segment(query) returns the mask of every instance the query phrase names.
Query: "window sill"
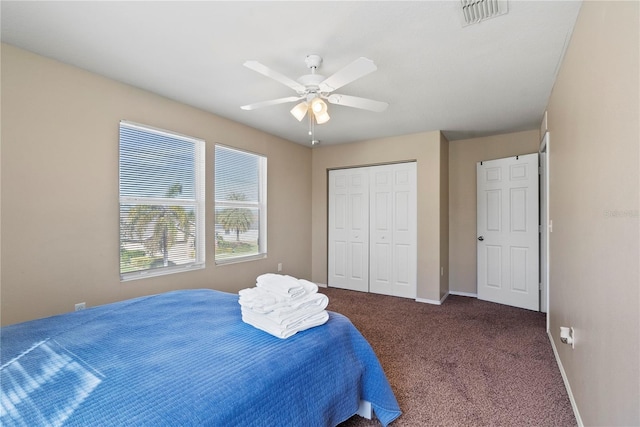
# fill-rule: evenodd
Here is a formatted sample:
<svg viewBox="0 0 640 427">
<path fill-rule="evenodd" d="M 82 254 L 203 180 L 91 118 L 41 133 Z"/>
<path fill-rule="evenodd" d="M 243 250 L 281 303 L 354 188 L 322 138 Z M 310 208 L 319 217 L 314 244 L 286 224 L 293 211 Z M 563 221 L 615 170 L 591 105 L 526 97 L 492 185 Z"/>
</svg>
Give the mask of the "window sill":
<svg viewBox="0 0 640 427">
<path fill-rule="evenodd" d="M 126 282 L 141 279 L 161 276 L 190 271 L 197 270 L 205 268 L 205 263 L 200 263 L 196 264 L 191 264 L 184 266 L 180 266 L 163 268 L 159 268 L 151 270 L 146 270 L 128 273 L 120 274 L 120 282 Z"/>
<path fill-rule="evenodd" d="M 215 260 L 215 265 L 221 265 L 235 264 L 250 261 L 258 260 L 267 258 L 267 253 L 251 255 L 250 256 L 236 257 L 218 260 Z"/>
</svg>

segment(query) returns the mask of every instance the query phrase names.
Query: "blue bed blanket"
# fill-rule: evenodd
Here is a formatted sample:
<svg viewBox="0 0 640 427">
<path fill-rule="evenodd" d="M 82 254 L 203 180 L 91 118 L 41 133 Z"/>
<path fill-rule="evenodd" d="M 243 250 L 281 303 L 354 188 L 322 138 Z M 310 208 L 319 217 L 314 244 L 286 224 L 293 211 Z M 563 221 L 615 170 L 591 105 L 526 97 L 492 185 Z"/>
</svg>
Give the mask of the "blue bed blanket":
<svg viewBox="0 0 640 427">
<path fill-rule="evenodd" d="M 376 415 L 384 427 L 400 415 L 399 407 L 379 362 L 369 344 L 346 317 L 332 312 L 326 324 L 297 334 L 283 341 L 242 322 L 238 295 L 203 289 L 171 292 L 129 300 L 5 327 L 0 330 L 0 404 L 0 424 L 4 426 L 21 425 L 41 425 L 250 426 L 335 426 L 356 413 L 360 399 L 370 401 Z"/>
</svg>

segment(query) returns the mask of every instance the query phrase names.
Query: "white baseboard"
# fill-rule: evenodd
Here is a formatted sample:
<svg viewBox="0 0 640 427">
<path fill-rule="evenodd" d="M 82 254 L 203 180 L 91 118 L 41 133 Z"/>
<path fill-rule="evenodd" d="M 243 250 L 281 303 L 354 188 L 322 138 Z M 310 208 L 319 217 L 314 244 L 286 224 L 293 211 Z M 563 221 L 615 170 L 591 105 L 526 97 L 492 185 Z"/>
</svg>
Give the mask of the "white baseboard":
<svg viewBox="0 0 640 427">
<path fill-rule="evenodd" d="M 477 293 L 462 292 L 456 291 L 450 291 L 449 293 L 450 295 L 461 296 L 477 298 Z"/>
<path fill-rule="evenodd" d="M 315 284 L 319 287 L 326 288 L 328 288 L 328 285 L 327 284 L 319 283 L 316 282 Z"/>
<path fill-rule="evenodd" d="M 415 300 L 416 302 L 425 303 L 436 305 L 442 305 L 442 304 L 446 299 L 448 297 L 449 293 L 446 293 L 440 300 L 436 300 L 420 298 L 416 298 Z"/>
<path fill-rule="evenodd" d="M 551 343 L 552 349 L 563 380 L 565 387 L 567 391 L 577 424 L 580 427 L 584 427 L 584 424 L 582 420 L 578 409 L 567 377 L 561 361 L 554 341 L 550 332 L 547 330 L 547 334 Z"/>
</svg>

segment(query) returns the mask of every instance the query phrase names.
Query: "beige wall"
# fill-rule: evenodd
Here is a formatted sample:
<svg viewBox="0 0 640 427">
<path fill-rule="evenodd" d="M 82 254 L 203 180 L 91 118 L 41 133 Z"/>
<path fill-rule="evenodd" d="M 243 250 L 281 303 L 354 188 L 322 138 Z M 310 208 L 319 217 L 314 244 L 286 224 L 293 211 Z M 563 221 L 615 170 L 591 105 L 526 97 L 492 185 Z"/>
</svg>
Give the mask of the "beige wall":
<svg viewBox="0 0 640 427">
<path fill-rule="evenodd" d="M 487 137 L 453 141 L 449 142 L 449 288 L 451 292 L 457 292 L 476 295 L 477 291 L 476 271 L 476 204 L 476 163 L 480 161 L 489 160 L 537 152 L 539 148 L 539 130 L 528 131 Z"/>
<path fill-rule="evenodd" d="M 548 105 L 550 140 L 550 218 L 553 222 L 553 231 L 550 236 L 550 331 L 568 380 L 581 420 L 588 426 L 640 425 L 640 357 L 639 192 L 640 101 L 639 78 L 640 2 L 584 2 Z M 559 342 L 560 325 L 574 327 L 576 331 L 576 349 Z"/>
<path fill-rule="evenodd" d="M 442 260 L 440 253 L 440 157 L 441 141 L 440 132 L 436 131 L 339 145 L 333 145 L 314 148 L 312 154 L 312 281 L 327 284 L 327 171 L 330 169 L 417 160 L 417 187 L 418 247 L 417 298 L 440 301 L 440 267 Z"/>
<path fill-rule="evenodd" d="M 84 301 L 89 306 L 180 288 L 211 288 L 233 292 L 254 285 L 256 275 L 275 270 L 278 262 L 283 262 L 284 273 L 311 278 L 311 237 L 309 223 L 311 215 L 311 150 L 165 98 L 2 44 L 2 206 L 1 293 L 2 325 L 73 310 L 75 303 Z M 204 139 L 206 143 L 207 242 L 213 242 L 213 149 L 216 142 L 266 155 L 268 160 L 268 259 L 221 266 L 214 266 L 212 244 L 207 244 L 206 269 L 196 271 L 121 283 L 118 272 L 118 123 L 122 118 Z"/>
</svg>

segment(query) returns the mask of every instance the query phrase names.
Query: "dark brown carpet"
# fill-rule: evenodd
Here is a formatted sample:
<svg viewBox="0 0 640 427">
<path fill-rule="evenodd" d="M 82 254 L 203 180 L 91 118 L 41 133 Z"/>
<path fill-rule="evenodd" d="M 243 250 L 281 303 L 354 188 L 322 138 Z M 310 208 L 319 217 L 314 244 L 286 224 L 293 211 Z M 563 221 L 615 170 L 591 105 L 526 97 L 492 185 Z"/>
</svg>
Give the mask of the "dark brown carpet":
<svg viewBox="0 0 640 427">
<path fill-rule="evenodd" d="M 440 306 L 420 303 L 407 299 L 329 288 L 319 290 L 330 298 L 328 309 L 346 315 L 372 345 L 386 373 L 403 413 L 391 426 L 575 426 L 576 422 L 545 328 L 545 314 L 491 303 L 467 297 L 451 296 Z M 346 427 L 380 426 L 379 422 L 355 416 L 340 425 Z"/>
</svg>

